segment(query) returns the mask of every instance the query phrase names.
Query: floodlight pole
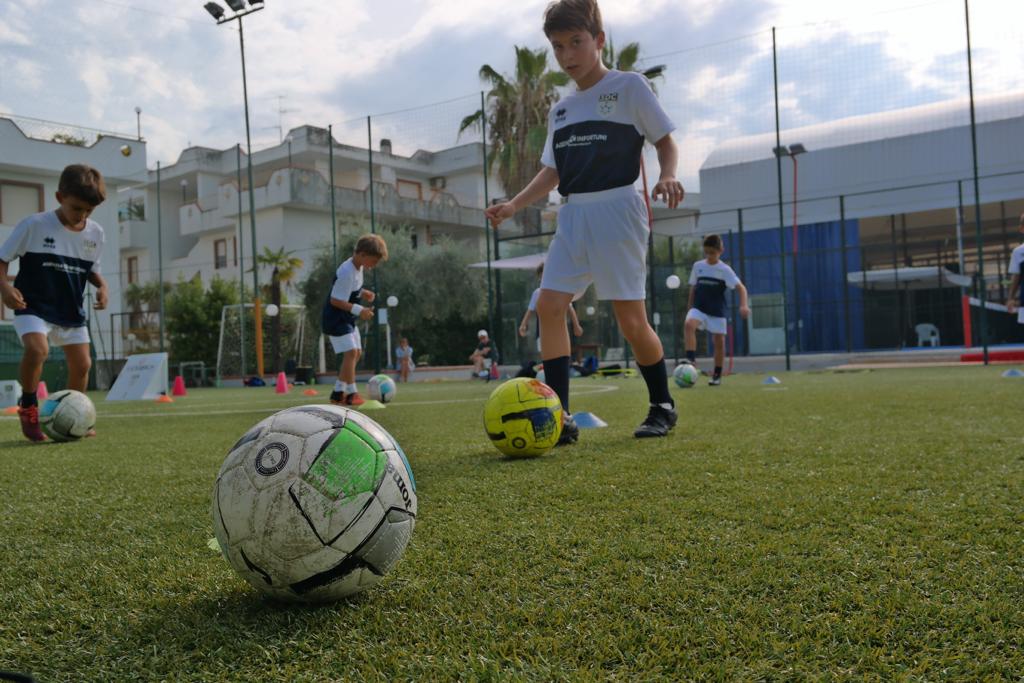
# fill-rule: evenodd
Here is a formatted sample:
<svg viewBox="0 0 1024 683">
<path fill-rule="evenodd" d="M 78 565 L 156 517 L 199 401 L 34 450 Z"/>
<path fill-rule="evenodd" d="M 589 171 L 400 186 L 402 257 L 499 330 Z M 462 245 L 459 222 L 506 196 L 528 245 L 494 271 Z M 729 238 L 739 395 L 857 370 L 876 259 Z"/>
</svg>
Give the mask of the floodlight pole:
<svg viewBox="0 0 1024 683">
<path fill-rule="evenodd" d="M 161 189 L 161 162 L 157 160 L 156 173 L 157 230 L 158 274 L 158 294 L 159 316 L 159 350 L 162 354 L 165 350 L 164 332 L 165 322 L 163 275 L 162 242 Z"/>
<path fill-rule="evenodd" d="M 492 285 L 492 269 L 491 242 L 493 230 L 485 214 L 484 222 L 487 263 L 488 315 L 489 329 L 492 333 L 496 332 L 500 350 L 502 341 L 500 331 L 494 328 L 494 303 Z M 486 96 L 482 90 L 480 94 L 481 105 L 482 142 L 483 156 L 483 180 L 484 204 L 485 212 L 489 205 L 489 196 L 488 185 L 489 175 L 488 170 L 487 141 Z"/>
<path fill-rule="evenodd" d="M 791 358 L 789 342 L 789 328 L 787 298 L 787 288 L 785 246 L 782 184 L 781 167 L 781 155 L 775 154 L 776 162 L 778 201 L 778 208 L 780 228 L 780 257 L 784 340 L 786 367 L 787 371 L 791 370 Z M 776 149 L 781 147 L 778 88 L 778 75 L 776 37 L 776 28 L 772 26 L 774 91 L 776 142 Z"/>
<path fill-rule="evenodd" d="M 217 20 L 218 25 L 237 20 L 239 33 L 243 87 L 243 95 L 246 130 L 247 152 L 247 164 L 251 241 L 253 268 L 254 314 L 257 376 L 262 378 L 264 373 L 262 322 L 262 313 L 258 273 L 253 171 L 252 164 L 251 130 L 247 88 L 247 79 L 245 59 L 244 36 L 242 17 L 261 10 L 265 7 L 261 4 L 239 12 L 230 17 L 223 17 Z"/>
<path fill-rule="evenodd" d="M 236 143 L 237 181 L 238 213 L 238 243 L 237 252 L 239 256 L 238 262 L 239 270 L 240 312 L 240 374 L 244 378 L 246 374 L 245 323 L 244 317 L 245 305 L 244 262 L 244 241 L 243 210 L 241 190 L 242 186 L 241 165 L 241 145 Z"/>
<path fill-rule="evenodd" d="M 989 354 L 987 334 L 987 319 L 986 288 L 984 272 L 984 252 L 981 221 L 981 212 L 975 106 L 973 86 L 972 51 L 971 45 L 969 5 L 969 0 L 964 0 L 970 103 L 970 123 L 973 166 L 973 181 L 975 200 L 976 246 L 978 261 L 978 268 L 979 330 L 983 351 L 983 361 L 986 367 L 989 363 Z"/>
</svg>

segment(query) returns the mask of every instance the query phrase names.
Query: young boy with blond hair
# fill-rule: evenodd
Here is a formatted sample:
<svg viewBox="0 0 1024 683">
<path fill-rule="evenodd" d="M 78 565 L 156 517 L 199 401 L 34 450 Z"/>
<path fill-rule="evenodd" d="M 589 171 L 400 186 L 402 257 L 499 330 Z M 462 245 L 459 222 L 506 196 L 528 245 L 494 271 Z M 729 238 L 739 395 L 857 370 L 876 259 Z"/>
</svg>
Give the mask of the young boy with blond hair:
<svg viewBox="0 0 1024 683">
<path fill-rule="evenodd" d="M 343 355 L 335 385 L 330 397 L 330 403 L 337 405 L 360 406 L 366 401 L 359 396 L 355 378 L 356 366 L 362 352 L 361 338 L 357 322 L 371 320 L 375 309 L 369 305 L 375 298 L 375 293 L 363 287 L 364 271 L 372 269 L 388 258 L 387 243 L 378 235 L 363 235 L 356 243 L 353 255 L 339 266 L 322 311 L 322 332 L 327 335 L 336 354 Z M 365 307 L 360 301 L 366 302 Z"/>
<path fill-rule="evenodd" d="M 104 242 L 104 228 L 89 218 L 94 209 L 106 199 L 106 189 L 102 174 L 91 166 L 76 164 L 65 168 L 60 177 L 56 194 L 58 209 L 30 215 L 20 222 L 0 249 L 0 294 L 5 305 L 15 311 L 14 327 L 25 347 L 19 369 L 19 379 L 23 390 L 18 411 L 23 434 L 32 441 L 44 441 L 46 437 L 39 428 L 37 389 L 51 343 L 62 347 L 67 364 L 69 389 L 85 392 L 91 364 L 89 335 L 83 302 L 87 283 L 96 287 L 95 309 L 102 311 L 108 304 L 108 287 L 98 268 Z M 13 285 L 8 282 L 9 263 L 19 259 L 19 270 Z"/>
<path fill-rule="evenodd" d="M 632 348 L 648 389 L 648 415 L 634 433 L 637 438 L 666 436 L 678 421 L 674 403 L 669 393 L 662 343 L 648 322 L 645 304 L 646 259 L 649 230 L 646 202 L 634 185 L 640 174 L 644 142 L 654 143 L 661 169 L 651 195 L 674 208 L 683 200 L 684 189 L 675 176 L 679 153 L 670 133 L 676 128 L 659 103 L 647 80 L 640 74 L 607 69 L 601 58 L 606 39 L 597 0 L 559 0 L 546 7 L 543 27 L 559 66 L 574 80 L 577 89 L 551 107 L 541 169 L 527 187 L 509 201 L 489 207 L 486 213 L 495 227 L 521 209 L 547 197 L 556 187 L 568 202 L 559 210 L 557 230 L 549 248 L 537 306 L 546 381 L 560 398 L 565 417 L 560 445 L 576 442 L 580 433 L 569 412 L 570 341 L 564 318 L 572 300 L 593 283 L 599 300 L 611 300 L 619 327 Z"/>
<path fill-rule="evenodd" d="M 1021 287 L 1022 277 L 1022 266 L 1024 266 L 1024 242 L 1012 251 L 1008 272 L 1012 276 L 1006 304 L 1009 313 L 1017 312 L 1017 320 L 1019 324 L 1024 324 L 1024 287 Z M 1019 231 L 1024 235 L 1024 214 L 1020 216 Z"/>
</svg>

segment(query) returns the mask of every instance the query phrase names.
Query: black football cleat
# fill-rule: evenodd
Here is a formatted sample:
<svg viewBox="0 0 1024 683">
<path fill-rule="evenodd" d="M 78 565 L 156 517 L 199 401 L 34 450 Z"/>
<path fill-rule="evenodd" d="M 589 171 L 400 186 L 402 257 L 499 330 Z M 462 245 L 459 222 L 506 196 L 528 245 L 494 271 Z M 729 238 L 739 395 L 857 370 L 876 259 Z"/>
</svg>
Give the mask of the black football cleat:
<svg viewBox="0 0 1024 683">
<path fill-rule="evenodd" d="M 557 447 L 574 444 L 578 441 L 579 435 L 579 428 L 572 417 L 568 414 L 564 414 L 562 429 L 560 437 L 555 447 Z"/>
<path fill-rule="evenodd" d="M 651 405 L 647 416 L 643 423 L 633 432 L 636 438 L 662 437 L 667 436 L 670 430 L 676 425 L 678 417 L 677 413 L 675 409 L 666 409 L 657 405 Z"/>
</svg>

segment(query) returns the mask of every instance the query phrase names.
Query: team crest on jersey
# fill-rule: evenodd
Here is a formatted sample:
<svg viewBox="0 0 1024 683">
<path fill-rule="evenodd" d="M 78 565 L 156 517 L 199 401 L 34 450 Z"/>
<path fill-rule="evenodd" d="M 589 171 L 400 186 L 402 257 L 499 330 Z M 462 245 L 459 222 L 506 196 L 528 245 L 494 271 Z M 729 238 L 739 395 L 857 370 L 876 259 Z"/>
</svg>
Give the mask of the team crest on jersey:
<svg viewBox="0 0 1024 683">
<path fill-rule="evenodd" d="M 597 109 L 599 114 L 603 117 L 607 117 L 613 114 L 617 107 L 618 93 L 607 93 L 599 96 Z"/>
</svg>

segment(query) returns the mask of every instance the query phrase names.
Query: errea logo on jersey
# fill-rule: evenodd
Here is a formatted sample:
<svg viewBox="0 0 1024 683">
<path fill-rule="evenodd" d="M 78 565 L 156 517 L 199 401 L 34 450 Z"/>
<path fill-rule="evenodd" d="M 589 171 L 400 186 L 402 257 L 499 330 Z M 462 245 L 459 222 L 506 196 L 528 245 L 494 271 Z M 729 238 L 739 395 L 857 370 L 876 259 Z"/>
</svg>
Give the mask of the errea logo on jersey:
<svg viewBox="0 0 1024 683">
<path fill-rule="evenodd" d="M 567 111 L 564 107 L 557 109 L 555 120 L 556 123 L 560 123 L 566 120 Z"/>
<path fill-rule="evenodd" d="M 607 117 L 613 114 L 616 109 L 619 96 L 617 92 L 615 93 L 606 93 L 599 96 L 597 110 L 602 117 Z"/>
<path fill-rule="evenodd" d="M 43 240 L 43 244 L 44 248 L 54 249 L 56 245 L 56 240 L 52 237 L 47 236 Z"/>
</svg>

